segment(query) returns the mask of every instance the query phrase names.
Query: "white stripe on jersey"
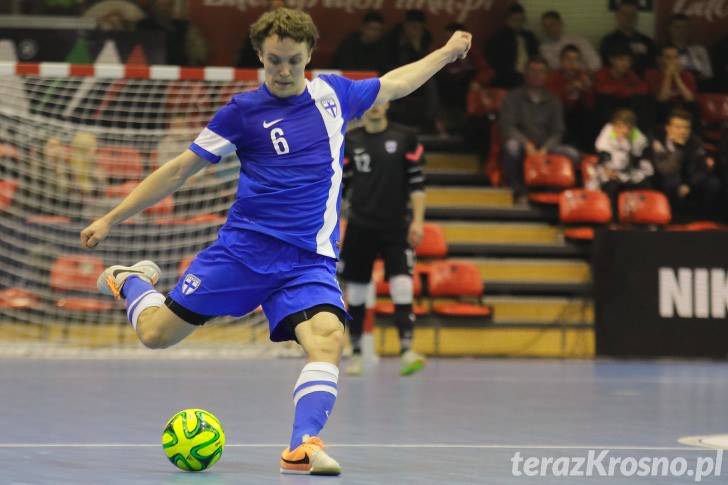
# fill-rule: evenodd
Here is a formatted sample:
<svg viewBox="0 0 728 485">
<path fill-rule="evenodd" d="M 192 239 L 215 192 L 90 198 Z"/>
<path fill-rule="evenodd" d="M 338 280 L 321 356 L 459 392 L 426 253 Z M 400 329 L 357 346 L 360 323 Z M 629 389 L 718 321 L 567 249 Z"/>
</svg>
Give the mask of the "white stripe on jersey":
<svg viewBox="0 0 728 485">
<path fill-rule="evenodd" d="M 327 130 L 332 158 L 332 167 L 333 173 L 324 215 L 324 223 L 316 235 L 317 253 L 334 258 L 336 255 L 330 239 L 338 221 L 339 216 L 337 208 L 338 197 L 341 189 L 342 172 L 341 163 L 341 150 L 344 142 L 342 109 L 340 101 L 331 87 L 323 81 L 317 78 L 308 83 L 308 91 L 314 101 Z M 324 107 L 322 101 L 333 99 L 336 103 L 335 116 Z"/>
<path fill-rule="evenodd" d="M 194 143 L 214 155 L 222 157 L 236 150 L 236 146 L 228 140 L 207 128 L 204 128 L 195 140 Z"/>
</svg>

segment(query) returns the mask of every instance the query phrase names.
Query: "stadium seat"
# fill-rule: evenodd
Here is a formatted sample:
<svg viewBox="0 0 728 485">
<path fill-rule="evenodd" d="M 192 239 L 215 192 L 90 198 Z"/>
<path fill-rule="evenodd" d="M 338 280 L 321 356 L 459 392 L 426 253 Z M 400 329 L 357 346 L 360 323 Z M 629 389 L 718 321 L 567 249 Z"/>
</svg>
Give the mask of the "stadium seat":
<svg viewBox="0 0 728 485">
<path fill-rule="evenodd" d="M 714 142 L 719 141 L 720 135 L 720 129 L 722 125 L 728 121 L 728 94 L 714 93 L 701 93 L 697 95 L 697 99 L 700 106 L 701 116 L 704 126 L 704 134 L 707 139 Z"/>
<path fill-rule="evenodd" d="M 454 299 L 454 301 L 442 303 L 434 303 L 432 307 L 433 313 L 440 316 L 464 318 L 468 317 L 483 318 L 490 318 L 493 312 L 491 307 L 484 305 L 480 302 L 484 288 L 481 276 L 477 266 L 469 262 L 452 260 L 431 262 L 428 272 L 428 293 L 433 300 L 439 298 Z"/>
<path fill-rule="evenodd" d="M 499 157 L 501 140 L 497 124 L 493 121 L 497 120 L 502 103 L 508 92 L 506 89 L 498 88 L 484 88 L 477 91 L 472 90 L 468 92 L 466 100 L 467 115 L 473 117 L 487 117 L 491 120 L 490 129 L 490 148 L 485 165 L 485 174 L 493 187 L 503 186 L 504 181 Z"/>
<path fill-rule="evenodd" d="M 169 195 L 153 206 L 143 211 L 143 214 L 154 215 L 165 215 L 172 214 L 174 210 L 174 199 L 173 195 Z M 106 193 L 106 198 L 117 198 L 122 199 L 131 193 L 134 188 L 140 183 L 136 181 L 129 181 L 119 185 L 112 185 L 107 188 Z"/>
<path fill-rule="evenodd" d="M 447 256 L 448 252 L 448 248 L 443 229 L 439 224 L 428 222 L 423 223 L 423 236 L 422 240 L 415 248 L 415 253 L 417 257 L 432 259 L 443 258 Z"/>
<path fill-rule="evenodd" d="M 18 187 L 18 181 L 11 179 L 4 179 L 0 181 L 0 211 L 4 211 L 8 209 L 13 199 Z"/>
<path fill-rule="evenodd" d="M 561 193 L 559 200 L 559 218 L 561 223 L 565 225 L 580 224 L 587 224 L 587 227 L 567 227 L 564 231 L 565 238 L 571 240 L 594 240 L 594 227 L 610 223 L 613 216 L 609 198 L 604 192 L 581 189 L 568 189 Z"/>
<path fill-rule="evenodd" d="M 429 310 L 427 306 L 418 301 L 423 295 L 422 273 L 429 271 L 425 266 L 418 264 L 414 267 L 413 282 L 413 295 L 415 299 L 413 303 L 413 312 L 418 316 L 422 316 L 428 314 Z M 390 298 L 390 287 L 388 281 L 384 280 L 385 273 L 383 261 L 378 259 L 375 262 L 372 276 L 375 286 L 377 296 Z M 381 315 L 390 316 L 394 314 L 394 304 L 390 301 L 385 301 L 376 303 L 376 313 Z"/>
<path fill-rule="evenodd" d="M 624 224 L 639 225 L 654 225 L 663 226 L 670 223 L 671 219 L 671 209 L 667 198 L 663 193 L 653 190 L 634 190 L 620 193 L 618 201 L 619 213 L 619 222 Z"/>
<path fill-rule="evenodd" d="M 119 146 L 106 146 L 99 148 L 97 155 L 98 165 L 101 172 L 107 179 L 112 180 L 138 181 L 142 179 L 144 174 L 144 162 L 140 151 L 134 148 Z"/>
<path fill-rule="evenodd" d="M 670 225 L 665 228 L 670 231 L 681 232 L 717 231 L 723 231 L 728 230 L 728 225 L 718 223 L 711 221 L 695 221 L 691 223 Z"/>
<path fill-rule="evenodd" d="M 52 290 L 68 294 L 61 297 L 56 301 L 56 306 L 66 309 L 84 311 L 105 311 L 113 308 L 113 302 L 111 298 L 98 296 L 93 298 L 78 295 L 78 293 L 87 293 L 98 294 L 96 283 L 98 277 L 105 269 L 104 263 L 97 257 L 86 255 L 64 255 L 57 258 L 51 266 L 50 277 L 50 285 Z"/>
<path fill-rule="evenodd" d="M 564 189 L 573 187 L 575 183 L 575 176 L 573 167 L 569 158 L 561 155 L 550 154 L 545 156 L 527 156 L 524 162 L 524 184 L 530 189 L 537 189 L 529 195 L 529 202 L 554 205 L 559 203 L 559 193 Z"/>
<path fill-rule="evenodd" d="M 40 300 L 37 295 L 27 290 L 16 288 L 7 288 L 9 289 L 0 290 L 0 308 L 11 310 L 28 309 L 37 308 L 40 304 Z"/>
</svg>

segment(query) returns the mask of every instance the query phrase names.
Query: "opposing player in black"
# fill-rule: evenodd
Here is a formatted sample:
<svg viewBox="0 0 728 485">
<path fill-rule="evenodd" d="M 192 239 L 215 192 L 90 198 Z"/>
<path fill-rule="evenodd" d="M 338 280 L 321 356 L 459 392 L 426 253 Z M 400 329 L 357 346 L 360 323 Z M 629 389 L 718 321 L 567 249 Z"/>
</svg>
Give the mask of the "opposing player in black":
<svg viewBox="0 0 728 485">
<path fill-rule="evenodd" d="M 413 290 L 414 248 L 422 239 L 425 208 L 425 185 L 423 148 L 415 134 L 407 128 L 390 123 L 387 118 L 388 104 L 370 108 L 362 118 L 363 126 L 347 132 L 345 145 L 344 188 L 350 202 L 349 218 L 340 259 L 339 270 L 341 279 L 345 281 L 349 313 L 352 318 L 349 329 L 353 353 L 347 368 L 348 375 L 360 375 L 364 371 L 360 344 L 363 328 L 367 291 L 376 257 L 380 255 L 385 263 L 385 276 L 390 284 L 390 291 L 394 306 L 394 320 L 399 332 L 401 359 L 400 375 L 408 375 L 423 369 L 425 358 L 411 349 L 414 325 L 414 314 L 412 310 Z"/>
</svg>

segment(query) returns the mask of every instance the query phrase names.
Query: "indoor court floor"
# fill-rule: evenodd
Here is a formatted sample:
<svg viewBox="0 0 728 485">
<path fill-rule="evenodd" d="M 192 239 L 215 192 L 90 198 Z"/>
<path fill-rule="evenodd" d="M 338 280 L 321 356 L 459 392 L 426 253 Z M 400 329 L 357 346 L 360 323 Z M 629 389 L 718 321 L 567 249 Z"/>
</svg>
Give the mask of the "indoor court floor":
<svg viewBox="0 0 728 485">
<path fill-rule="evenodd" d="M 281 476 L 277 461 L 289 438 L 292 415 L 291 391 L 304 361 L 300 358 L 228 358 L 192 359 L 170 351 L 139 351 L 128 358 L 89 355 L 82 358 L 30 357 L 0 357 L 0 485 L 91 484 L 192 484 L 215 485 L 248 484 L 493 484 L 550 483 L 659 484 L 724 483 L 728 480 L 728 463 L 715 448 L 728 448 L 725 436 L 712 439 L 713 449 L 680 443 L 680 437 L 728 434 L 728 363 L 688 362 L 433 359 L 421 374 L 400 378 L 397 359 L 384 359 L 362 378 L 340 377 L 338 401 L 322 438 L 344 469 L 340 477 Z M 161 431 L 168 418 L 183 408 L 204 408 L 220 418 L 228 443 L 218 464 L 203 473 L 182 472 L 168 462 L 161 448 Z M 658 476 L 640 476 L 636 465 L 655 457 L 671 464 L 654 468 Z M 579 476 L 579 462 L 591 459 L 591 476 Z M 619 458 L 609 477 L 609 462 Z"/>
</svg>

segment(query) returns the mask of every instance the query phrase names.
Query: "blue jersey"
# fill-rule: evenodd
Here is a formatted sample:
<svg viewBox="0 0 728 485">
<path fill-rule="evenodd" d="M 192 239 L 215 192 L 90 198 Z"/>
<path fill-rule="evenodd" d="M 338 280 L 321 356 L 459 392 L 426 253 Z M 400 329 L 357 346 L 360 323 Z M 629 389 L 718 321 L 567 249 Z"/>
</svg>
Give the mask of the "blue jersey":
<svg viewBox="0 0 728 485">
<path fill-rule="evenodd" d="M 235 229 L 246 229 L 263 233 L 325 256 L 338 259 L 340 202 L 345 128 L 350 119 L 360 117 L 373 103 L 381 87 L 378 79 L 354 81 L 336 75 L 322 75 L 308 82 L 302 95 L 278 99 L 263 85 L 256 90 L 238 94 L 216 114 L 190 147 L 193 152 L 213 163 L 217 162 L 224 156 L 235 151 L 241 163 L 240 179 L 236 198 L 221 234 L 234 239 Z"/>
</svg>

